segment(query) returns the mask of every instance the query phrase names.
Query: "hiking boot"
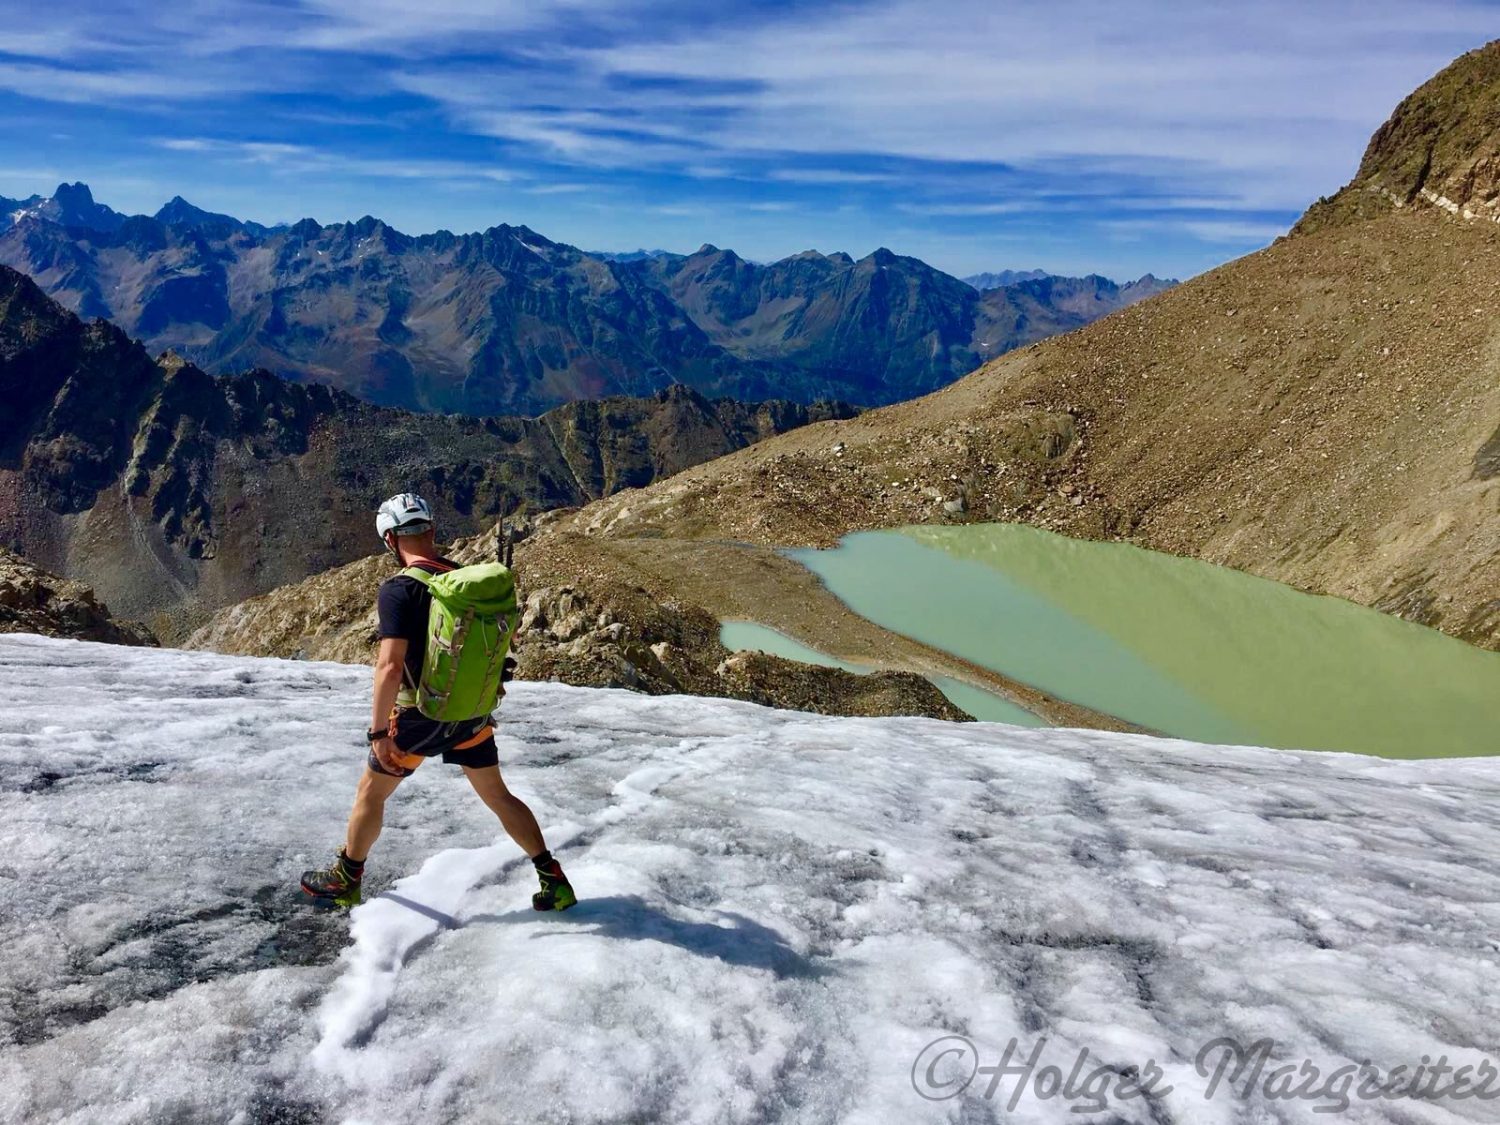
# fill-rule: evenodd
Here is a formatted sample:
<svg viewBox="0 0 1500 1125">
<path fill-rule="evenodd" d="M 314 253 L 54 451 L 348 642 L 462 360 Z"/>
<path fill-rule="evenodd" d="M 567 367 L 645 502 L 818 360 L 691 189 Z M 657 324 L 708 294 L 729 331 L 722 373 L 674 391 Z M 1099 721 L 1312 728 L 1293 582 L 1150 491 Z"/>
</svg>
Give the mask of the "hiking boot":
<svg viewBox="0 0 1500 1125">
<path fill-rule="evenodd" d="M 537 911 L 558 911 L 565 910 L 576 904 L 577 900 L 573 890 L 556 859 L 550 859 L 536 868 L 542 889 L 532 895 L 533 908 Z"/>
<path fill-rule="evenodd" d="M 362 862 L 356 869 L 341 852 L 330 869 L 305 871 L 300 879 L 303 891 L 311 897 L 313 906 L 325 909 L 349 909 L 361 903 Z"/>
</svg>

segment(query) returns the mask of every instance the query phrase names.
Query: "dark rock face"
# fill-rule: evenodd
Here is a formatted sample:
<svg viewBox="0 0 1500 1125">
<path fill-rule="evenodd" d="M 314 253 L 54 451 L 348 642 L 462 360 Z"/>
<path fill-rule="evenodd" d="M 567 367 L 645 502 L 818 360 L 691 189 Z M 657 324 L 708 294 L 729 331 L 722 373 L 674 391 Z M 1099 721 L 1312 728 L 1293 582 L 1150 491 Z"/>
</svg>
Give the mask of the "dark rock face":
<svg viewBox="0 0 1500 1125">
<path fill-rule="evenodd" d="M 82 324 L 17 272 L 0 269 L 0 541 L 53 569 L 85 579 L 123 613 L 151 618 L 169 637 L 188 618 L 360 557 L 374 545 L 370 513 L 383 497 L 404 489 L 421 492 L 438 505 L 447 534 L 471 533 L 512 511 L 574 505 L 690 467 L 791 427 L 853 413 L 847 406 L 711 401 L 687 387 L 673 386 L 646 398 L 573 403 L 541 418 L 435 416 L 374 407 L 327 386 L 291 384 L 262 370 L 217 379 L 170 352 L 157 362 L 111 323 Z"/>
<path fill-rule="evenodd" d="M 1151 278 L 1123 287 L 1103 279 L 1029 278 L 983 293 L 914 259 L 881 250 L 860 261 L 808 252 L 765 267 L 710 246 L 692 254 L 591 255 L 523 227 L 498 226 L 477 234 L 407 236 L 372 217 L 326 227 L 309 218 L 275 230 L 200 209 L 177 196 L 153 216 L 123 216 L 95 202 L 84 185 L 74 184 L 45 200 L 9 201 L 0 206 L 0 262 L 29 274 L 48 293 L 84 317 L 106 317 L 156 351 L 171 349 L 213 373 L 260 367 L 290 380 L 328 383 L 372 403 L 408 409 L 473 414 L 534 413 L 574 400 L 621 394 L 646 395 L 678 382 L 713 396 L 886 404 L 945 385 L 1002 351 L 1084 323 L 1164 287 Z"/>
<path fill-rule="evenodd" d="M 741 357 L 771 366 L 780 380 L 795 378 L 804 391 L 793 398 L 822 393 L 864 404 L 890 404 L 941 388 L 1004 351 L 1073 329 L 1171 286 L 1149 276 L 1124 287 L 1098 276 L 1080 279 L 1043 275 L 984 292 L 912 258 L 881 249 L 858 262 L 843 254 L 824 255 L 811 251 L 765 266 L 741 260 L 733 251 L 706 246 L 690 257 L 659 255 L 630 263 L 631 269 L 654 280 L 716 344 Z"/>
</svg>

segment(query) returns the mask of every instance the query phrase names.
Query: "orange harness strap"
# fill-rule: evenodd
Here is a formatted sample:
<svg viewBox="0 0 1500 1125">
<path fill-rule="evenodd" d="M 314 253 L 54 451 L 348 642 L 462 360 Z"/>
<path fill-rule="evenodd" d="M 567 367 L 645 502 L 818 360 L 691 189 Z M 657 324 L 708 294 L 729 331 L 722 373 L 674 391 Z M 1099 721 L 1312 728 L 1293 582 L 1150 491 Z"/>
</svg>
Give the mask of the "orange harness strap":
<svg viewBox="0 0 1500 1125">
<path fill-rule="evenodd" d="M 492 725 L 487 724 L 474 735 L 462 742 L 455 744 L 451 749 L 462 750 L 477 746 L 493 734 L 494 729 Z"/>
</svg>

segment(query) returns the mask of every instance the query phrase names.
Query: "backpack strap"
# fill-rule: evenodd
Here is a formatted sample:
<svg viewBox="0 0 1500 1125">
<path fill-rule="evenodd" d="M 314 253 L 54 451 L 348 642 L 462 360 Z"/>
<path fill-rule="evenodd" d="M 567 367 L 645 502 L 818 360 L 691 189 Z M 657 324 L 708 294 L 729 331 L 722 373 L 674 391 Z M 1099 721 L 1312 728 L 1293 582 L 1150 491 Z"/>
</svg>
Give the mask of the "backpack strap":
<svg viewBox="0 0 1500 1125">
<path fill-rule="evenodd" d="M 425 586 L 430 585 L 430 581 L 436 574 L 447 573 L 460 568 L 441 563 L 434 562 L 429 564 L 438 568 L 435 572 L 427 569 L 423 566 L 415 565 L 405 568 L 399 572 L 398 576 L 409 577 L 419 581 Z"/>
<path fill-rule="evenodd" d="M 435 576 L 432 572 L 420 567 L 413 566 L 400 571 L 398 576 L 412 578 L 418 581 L 425 586 L 429 586 L 432 578 Z"/>
<path fill-rule="evenodd" d="M 413 682 L 412 677 L 403 663 L 403 686 L 397 700 L 397 706 L 414 706 L 416 702 L 417 683 Z M 398 572 L 398 577 L 407 577 L 417 580 L 425 587 L 429 587 L 435 573 L 421 566 L 414 565 Z M 441 568 L 436 573 L 445 573 L 458 568 L 441 564 L 433 563 Z"/>
</svg>

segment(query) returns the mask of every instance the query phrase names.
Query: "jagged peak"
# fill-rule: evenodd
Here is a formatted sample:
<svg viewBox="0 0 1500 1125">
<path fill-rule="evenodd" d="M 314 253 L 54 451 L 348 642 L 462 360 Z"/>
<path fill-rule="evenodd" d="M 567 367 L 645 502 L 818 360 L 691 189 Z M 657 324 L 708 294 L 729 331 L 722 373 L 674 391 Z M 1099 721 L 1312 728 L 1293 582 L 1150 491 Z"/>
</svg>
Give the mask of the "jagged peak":
<svg viewBox="0 0 1500 1125">
<path fill-rule="evenodd" d="M 191 362 L 182 356 L 174 349 L 169 348 L 157 356 L 155 360 L 156 365 L 168 374 L 174 374 L 185 368 L 194 366 Z"/>
<path fill-rule="evenodd" d="M 153 217 L 157 221 L 169 226 L 174 225 L 196 226 L 210 224 L 231 226 L 237 228 L 243 225 L 238 219 L 226 214 L 210 212 L 193 204 L 180 195 L 174 195 L 172 199 L 162 206 Z"/>
<path fill-rule="evenodd" d="M 90 188 L 87 184 L 81 181 L 76 181 L 71 184 L 65 182 L 58 185 L 53 194 L 52 199 L 60 205 L 79 207 L 85 206 L 90 207 L 95 206 L 95 201 Z"/>
<path fill-rule="evenodd" d="M 687 384 L 679 382 L 674 382 L 656 392 L 654 397 L 657 402 L 665 404 L 670 403 L 691 403 L 705 408 L 711 406 L 711 400 L 705 395 Z"/>
<path fill-rule="evenodd" d="M 77 317 L 52 298 L 29 276 L 8 266 L 0 265 L 0 311 L 8 317 L 18 315 L 39 315 L 52 319 L 64 320 Z"/>
<path fill-rule="evenodd" d="M 1161 278 L 1149 272 L 1136 279 L 1125 284 L 1122 288 L 1144 288 L 1167 289 L 1180 284 L 1180 279 L 1174 278 Z"/>
</svg>

